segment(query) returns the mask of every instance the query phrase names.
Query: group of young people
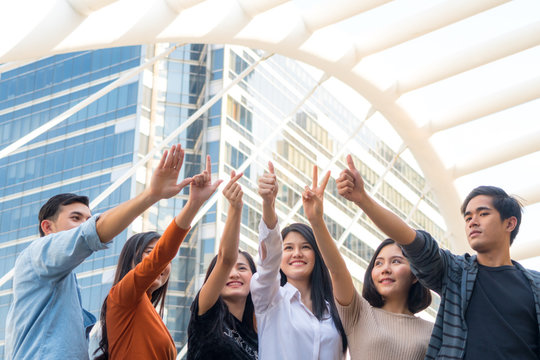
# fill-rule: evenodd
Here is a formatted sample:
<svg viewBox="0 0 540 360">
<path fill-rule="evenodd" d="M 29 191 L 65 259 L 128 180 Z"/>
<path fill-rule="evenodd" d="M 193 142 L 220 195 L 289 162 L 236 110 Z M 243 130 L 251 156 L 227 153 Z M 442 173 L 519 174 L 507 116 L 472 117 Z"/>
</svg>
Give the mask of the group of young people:
<svg viewBox="0 0 540 360">
<path fill-rule="evenodd" d="M 499 188 L 484 186 L 474 189 L 465 200 L 462 209 L 468 242 L 478 255 L 455 255 L 439 248 L 436 241 L 425 231 L 412 229 L 397 216 L 373 200 L 366 192 L 362 178 L 349 155 L 347 165 L 336 180 L 338 193 L 358 206 L 388 237 L 377 248 L 365 272 L 362 295 L 356 290 L 352 277 L 324 221 L 324 196 L 330 172 L 319 183 L 317 166 L 313 167 L 313 182 L 302 193 L 304 215 L 310 224 L 294 223 L 281 229 L 275 207 L 279 186 L 273 164 L 269 161 L 268 170 L 258 180 L 258 192 L 262 199 L 262 217 L 259 227 L 259 255 L 256 265 L 250 254 L 238 248 L 244 194 L 238 180 L 244 175 L 233 172 L 222 193 L 229 203 L 227 216 L 217 255 L 211 261 L 202 286 L 193 301 L 188 329 L 188 359 L 344 359 L 347 353 L 354 359 L 540 359 L 540 275 L 511 260 L 509 249 L 519 229 L 522 208 L 518 201 Z M 6 358 L 14 359 L 176 359 L 176 348 L 162 318 L 171 264 L 200 207 L 215 193 L 222 180 L 212 182 L 210 160 L 207 156 L 205 171 L 177 183 L 184 154 L 179 144 L 164 153 L 148 187 L 138 196 L 102 214 L 91 215 L 86 197 L 62 193 L 50 199 L 42 208 L 39 215 L 41 238 L 30 244 L 17 258 L 13 282 L 14 294 L 6 325 Z M 155 202 L 176 195 L 189 184 L 189 200 L 162 235 L 154 232 L 139 233 L 127 240 L 121 252 L 112 287 L 103 304 L 100 317 L 98 346 L 88 348 L 88 336 L 96 318 L 83 309 L 74 269 L 95 251 L 106 248 L 109 242 Z M 414 315 L 431 305 L 429 288 L 442 296 L 435 325 Z"/>
</svg>

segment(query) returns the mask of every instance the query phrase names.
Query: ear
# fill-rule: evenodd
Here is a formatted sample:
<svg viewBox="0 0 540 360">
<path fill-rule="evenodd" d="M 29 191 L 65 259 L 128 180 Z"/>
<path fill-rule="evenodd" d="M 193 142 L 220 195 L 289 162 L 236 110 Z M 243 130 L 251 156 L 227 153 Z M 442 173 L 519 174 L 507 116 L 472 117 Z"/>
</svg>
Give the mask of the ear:
<svg viewBox="0 0 540 360">
<path fill-rule="evenodd" d="M 505 220 L 507 221 L 506 226 L 506 231 L 510 233 L 516 228 L 517 224 L 517 218 L 514 216 L 512 216 Z"/>
<path fill-rule="evenodd" d="M 47 235 L 53 233 L 54 233 L 54 225 L 53 221 L 49 220 L 45 219 L 47 220 L 42 220 L 41 225 L 40 225 L 42 230 L 46 236 Z"/>
<path fill-rule="evenodd" d="M 413 285 L 417 283 L 418 281 L 418 279 L 411 273 L 412 278 L 412 282 L 411 285 Z"/>
</svg>

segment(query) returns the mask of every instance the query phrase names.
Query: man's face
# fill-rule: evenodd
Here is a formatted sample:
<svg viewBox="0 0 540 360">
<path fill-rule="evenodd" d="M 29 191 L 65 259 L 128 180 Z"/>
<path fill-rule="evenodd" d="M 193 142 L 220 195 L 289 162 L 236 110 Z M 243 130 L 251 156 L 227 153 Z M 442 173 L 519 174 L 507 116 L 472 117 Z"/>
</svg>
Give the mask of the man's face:
<svg viewBox="0 0 540 360">
<path fill-rule="evenodd" d="M 514 216 L 508 219 L 502 220 L 499 212 L 493 206 L 491 196 L 480 195 L 471 199 L 467 205 L 464 216 L 465 224 L 465 229 L 468 241 L 472 249 L 480 253 L 490 252 L 502 248 L 510 246 L 510 234 L 515 226 L 515 221 L 513 225 Z"/>
<path fill-rule="evenodd" d="M 46 235 L 72 229 L 82 224 L 91 217 L 90 209 L 82 203 L 77 202 L 67 205 L 61 206 L 56 220 L 43 220 L 41 224 L 43 230 Z"/>
</svg>

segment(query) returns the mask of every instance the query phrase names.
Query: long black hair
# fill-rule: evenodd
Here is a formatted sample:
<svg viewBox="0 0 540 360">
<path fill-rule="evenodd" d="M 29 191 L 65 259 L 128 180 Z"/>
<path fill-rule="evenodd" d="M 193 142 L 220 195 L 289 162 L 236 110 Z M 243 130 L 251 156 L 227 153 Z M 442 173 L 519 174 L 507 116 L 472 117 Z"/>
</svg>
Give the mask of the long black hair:
<svg viewBox="0 0 540 360">
<path fill-rule="evenodd" d="M 315 263 L 310 277 L 311 291 L 311 298 L 313 309 L 313 313 L 318 320 L 321 321 L 327 309 L 326 303 L 328 303 L 330 308 L 330 314 L 336 327 L 342 337 L 343 353 L 347 350 L 348 341 L 335 304 L 331 279 L 328 269 L 324 262 L 316 241 L 313 231 L 308 225 L 300 223 L 293 223 L 283 229 L 281 233 L 283 239 L 292 231 L 299 233 L 305 239 L 306 239 L 313 249 L 315 254 Z M 280 269 L 281 277 L 281 287 L 287 283 L 287 277 Z"/>
<path fill-rule="evenodd" d="M 374 307 L 381 308 L 384 304 L 384 299 L 377 291 L 371 275 L 374 267 L 377 256 L 384 247 L 393 244 L 397 244 L 393 239 L 387 239 L 382 242 L 375 251 L 365 272 L 363 289 L 362 292 L 362 296 Z M 432 299 L 430 291 L 418 281 L 417 281 L 410 287 L 407 299 L 407 306 L 410 312 L 414 314 L 426 308 L 430 305 Z"/>
<path fill-rule="evenodd" d="M 217 300 L 217 305 L 219 309 L 219 315 L 217 320 L 209 331 L 216 336 L 224 336 L 225 323 L 229 324 L 234 327 L 233 315 L 229 312 L 227 305 L 220 295 Z M 255 333 L 256 331 L 254 321 L 254 305 L 251 297 L 251 293 L 249 293 L 246 300 L 242 321 L 243 325 L 244 325 Z M 256 273 L 256 265 L 251 255 L 245 251 L 239 250 L 239 254 L 243 255 L 246 259 L 251 270 L 252 274 Z M 216 265 L 218 256 L 216 255 L 211 261 L 209 265 L 205 277 L 204 282 L 205 284 Z M 198 308 L 200 289 L 191 306 L 191 310 L 192 314 L 198 312 Z M 189 336 L 192 332 L 193 323 L 195 320 L 192 315 L 188 326 L 188 349 L 189 347 L 189 342 L 197 339 L 193 339 Z"/>
<path fill-rule="evenodd" d="M 143 232 L 132 236 L 126 241 L 120 254 L 112 287 L 120 282 L 126 274 L 142 261 L 142 256 L 145 250 L 151 242 L 162 237 L 158 232 Z M 102 353 L 94 359 L 97 360 L 107 360 L 109 357 L 109 346 L 107 334 L 106 320 L 107 304 L 108 295 L 104 301 L 101 310 L 100 316 L 102 335 L 98 348 L 93 354 Z M 158 313 L 162 318 L 169 279 L 163 285 L 152 293 L 151 300 L 152 304 L 158 309 Z"/>
</svg>

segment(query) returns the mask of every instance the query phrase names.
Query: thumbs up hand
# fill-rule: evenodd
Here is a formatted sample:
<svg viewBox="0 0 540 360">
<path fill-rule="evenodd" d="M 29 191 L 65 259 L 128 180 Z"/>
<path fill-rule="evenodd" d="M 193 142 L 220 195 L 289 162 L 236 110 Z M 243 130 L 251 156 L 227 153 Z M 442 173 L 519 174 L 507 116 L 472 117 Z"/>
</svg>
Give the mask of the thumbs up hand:
<svg viewBox="0 0 540 360">
<path fill-rule="evenodd" d="M 258 193 L 262 198 L 264 203 L 272 204 L 273 205 L 278 192 L 278 183 L 273 164 L 269 161 L 268 163 L 269 171 L 264 173 L 258 180 Z"/>
<path fill-rule="evenodd" d="M 337 188 L 339 194 L 348 200 L 358 203 L 366 196 L 365 191 L 364 182 L 358 170 L 357 170 L 350 154 L 346 156 L 347 158 L 348 169 L 344 169 L 336 181 Z"/>
</svg>

